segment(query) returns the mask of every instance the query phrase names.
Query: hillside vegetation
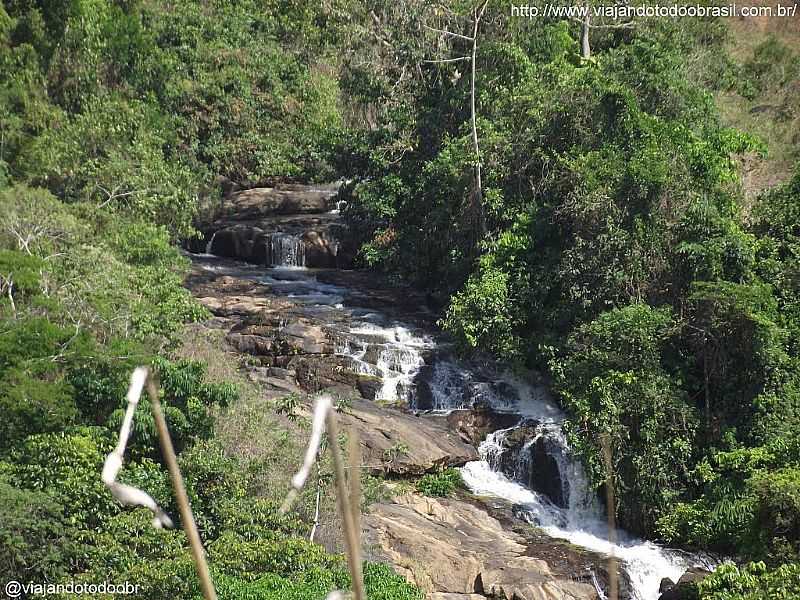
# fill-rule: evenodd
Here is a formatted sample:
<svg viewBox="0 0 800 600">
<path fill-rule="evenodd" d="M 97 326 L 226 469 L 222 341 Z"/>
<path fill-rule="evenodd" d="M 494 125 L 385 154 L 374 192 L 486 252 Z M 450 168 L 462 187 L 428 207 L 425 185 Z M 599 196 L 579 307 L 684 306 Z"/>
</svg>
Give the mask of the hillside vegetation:
<svg viewBox="0 0 800 600">
<path fill-rule="evenodd" d="M 571 440 L 598 488 L 605 480 L 599 448 L 610 440 L 619 522 L 636 533 L 681 547 L 715 551 L 740 560 L 703 582 L 698 593 L 705 599 L 790 598 L 800 579 L 800 52 L 792 32 L 765 33 L 741 50 L 742 27 L 723 20 L 640 20 L 626 27 L 590 29 L 591 57 L 581 56 L 581 24 L 568 20 L 511 18 L 507 3 L 491 0 L 478 28 L 475 70 L 475 132 L 479 141 L 482 187 L 476 190 L 471 104 L 470 43 L 441 31 L 473 36 L 476 3 L 373 0 L 177 0 L 4 0 L 0 9 L 0 458 L 0 571 L 27 581 L 136 581 L 149 598 L 193 598 L 199 594 L 183 532 L 153 532 L 146 511 L 121 510 L 98 477 L 120 422 L 127 378 L 134 365 L 155 364 L 160 375 L 168 419 L 221 598 L 321 598 L 333 587 L 347 587 L 345 561 L 306 541 L 309 522 L 280 515 L 246 462 L 222 447 L 215 416 L 240 400 L 241 386 L 208 378 L 204 363 L 178 357 L 185 324 L 208 316 L 181 285 L 188 265 L 176 245 L 195 236 L 198 217 L 232 187 L 347 178 L 345 217 L 360 246 L 359 265 L 423 287 L 460 349 L 545 373 L 569 416 Z M 145 487 L 172 515 L 175 509 L 147 410 L 141 410 L 125 481 Z M 371 600 L 419 598 L 421 594 L 384 565 L 368 564 L 365 575 Z"/>
</svg>

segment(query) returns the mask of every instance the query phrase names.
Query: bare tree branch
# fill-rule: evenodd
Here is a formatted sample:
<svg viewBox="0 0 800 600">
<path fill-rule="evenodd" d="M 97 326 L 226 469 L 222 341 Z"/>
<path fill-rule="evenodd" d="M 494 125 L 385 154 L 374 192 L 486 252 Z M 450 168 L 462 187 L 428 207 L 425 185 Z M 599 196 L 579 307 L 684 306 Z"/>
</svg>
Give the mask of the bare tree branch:
<svg viewBox="0 0 800 600">
<path fill-rule="evenodd" d="M 469 61 L 473 59 L 469 56 L 465 56 L 463 57 L 459 57 L 447 59 L 429 60 L 424 60 L 423 63 L 429 63 L 433 64 L 438 63 L 449 63 L 463 61 Z"/>
<path fill-rule="evenodd" d="M 473 42 L 474 38 L 472 37 L 466 36 L 452 32 L 438 29 L 434 28 L 424 25 L 425 28 L 435 32 L 439 33 L 459 39 L 461 39 L 466 41 Z"/>
</svg>

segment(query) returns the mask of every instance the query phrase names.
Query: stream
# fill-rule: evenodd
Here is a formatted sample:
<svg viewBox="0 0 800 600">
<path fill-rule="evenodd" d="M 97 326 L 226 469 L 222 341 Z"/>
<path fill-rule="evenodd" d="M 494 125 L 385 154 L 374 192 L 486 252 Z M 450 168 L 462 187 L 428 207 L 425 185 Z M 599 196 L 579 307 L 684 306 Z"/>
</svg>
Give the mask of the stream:
<svg viewBox="0 0 800 600">
<path fill-rule="evenodd" d="M 442 413 L 481 406 L 517 421 L 515 425 L 489 433 L 478 448 L 480 459 L 460 468 L 465 483 L 475 495 L 509 503 L 517 517 L 540 528 L 547 535 L 619 560 L 629 577 L 634 600 L 658 600 L 661 578 L 676 580 L 695 563 L 690 556 L 632 536 L 621 530 L 609 531 L 604 504 L 590 489 L 581 463 L 573 457 L 561 426 L 566 417 L 544 388 L 524 382 L 494 365 L 479 365 L 457 359 L 436 328 L 434 316 L 425 308 L 410 308 L 408 299 L 395 299 L 405 310 L 377 309 L 370 290 L 359 289 L 342 270 L 305 268 L 305 251 L 300 236 L 277 231 L 267 236 L 267 267 L 214 257 L 214 236 L 203 253 L 190 255 L 197 266 L 204 270 L 257 281 L 272 294 L 292 301 L 293 310 L 305 318 L 321 324 L 334 345 L 334 354 L 348 362 L 350 370 L 379 379 L 375 400 L 399 403 L 422 413 Z"/>
</svg>

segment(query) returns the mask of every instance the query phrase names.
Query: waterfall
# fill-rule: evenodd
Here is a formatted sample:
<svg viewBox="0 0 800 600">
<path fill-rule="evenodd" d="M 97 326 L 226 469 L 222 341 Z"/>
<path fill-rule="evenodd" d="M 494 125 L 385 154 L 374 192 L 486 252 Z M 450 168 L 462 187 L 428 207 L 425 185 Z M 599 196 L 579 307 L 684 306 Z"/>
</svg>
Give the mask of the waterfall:
<svg viewBox="0 0 800 600">
<path fill-rule="evenodd" d="M 212 249 L 213 251 L 214 240 L 218 232 L 214 232 L 206 245 L 205 252 L 206 255 L 213 255 Z"/>
<path fill-rule="evenodd" d="M 662 548 L 650 542 L 637 539 L 620 530 L 610 531 L 604 513 L 604 509 L 591 490 L 580 462 L 573 457 L 559 424 L 552 423 L 536 425 L 536 434 L 523 445 L 516 460 L 509 464 L 504 458 L 510 451 L 508 439 L 518 427 L 497 431 L 489 435 L 479 446 L 480 461 L 470 462 L 462 468 L 462 476 L 467 486 L 476 494 L 504 499 L 517 507 L 516 513 L 551 536 L 600 553 L 617 557 L 622 563 L 631 581 L 632 591 L 636 600 L 657 600 L 661 578 L 668 577 L 675 582 L 692 563 L 686 556 Z M 536 472 L 531 472 L 531 446 L 545 439 L 547 455 L 553 459 L 557 465 L 564 498 L 563 506 L 559 506 L 547 495 L 528 487 L 524 482 L 536 478 Z M 608 540 L 616 538 L 616 544 Z"/>
<path fill-rule="evenodd" d="M 542 387 L 529 385 L 514 376 L 482 377 L 472 370 L 446 363 L 440 368 L 436 364 L 429 385 L 438 410 L 452 410 L 464 406 L 464 399 L 460 391 L 466 382 L 468 404 L 485 403 L 498 412 L 511 412 L 525 417 L 519 425 L 490 433 L 479 446 L 480 460 L 469 463 L 461 469 L 464 482 L 476 494 L 504 499 L 516 507 L 516 513 L 549 535 L 602 554 L 615 556 L 621 561 L 630 579 L 635 600 L 658 600 L 661 578 L 668 577 L 675 582 L 692 563 L 685 555 L 662 548 L 653 543 L 635 538 L 621 530 L 610 531 L 603 506 L 592 489 L 582 465 L 572 452 L 562 427 L 565 416 Z"/>
<path fill-rule="evenodd" d="M 497 372 L 491 367 L 458 361 L 448 356 L 448 350 L 424 330 L 408 326 L 369 307 L 356 308 L 347 305 L 354 296 L 346 288 L 318 281 L 310 271 L 273 269 L 253 278 L 271 289 L 271 293 L 287 297 L 303 305 L 305 311 L 325 309 L 319 315 L 336 315 L 325 322 L 335 333 L 335 352 L 348 360 L 350 370 L 381 379 L 376 399 L 407 402 L 410 407 L 421 409 L 418 396 L 424 387 L 431 409 L 442 412 L 482 405 L 511 418 L 504 423 L 521 422 L 513 427 L 489 434 L 479 446 L 479 460 L 468 463 L 461 470 L 466 485 L 477 495 L 498 498 L 514 505 L 515 513 L 550 536 L 590 550 L 618 558 L 629 577 L 634 600 L 658 600 L 660 580 L 667 576 L 675 582 L 694 561 L 684 555 L 633 537 L 621 530 L 610 531 L 603 507 L 589 483 L 581 462 L 574 456 L 562 427 L 565 416 L 544 387 L 531 385 L 510 374 Z M 285 266 L 302 266 L 304 255 L 299 237 L 281 233 L 269 237 L 270 262 Z M 213 270 L 220 268 L 212 264 L 204 267 Z"/>
<path fill-rule="evenodd" d="M 375 399 L 391 401 L 409 401 L 413 392 L 413 380 L 424 363 L 423 352 L 431 346 L 431 340 L 417 335 L 407 328 L 399 325 L 384 326 L 370 323 L 363 323 L 356 327 L 352 327 L 339 343 L 337 353 L 348 357 L 354 370 L 359 373 L 381 378 L 381 387 Z"/>
<path fill-rule="evenodd" d="M 267 241 L 267 264 L 271 266 L 294 267 L 305 267 L 305 246 L 300 236 L 297 235 L 278 232 L 270 234 Z"/>
<path fill-rule="evenodd" d="M 337 200 L 335 206 L 335 208 L 328 212 L 331 214 L 339 214 L 344 210 L 345 210 L 348 204 L 346 200 Z"/>
</svg>

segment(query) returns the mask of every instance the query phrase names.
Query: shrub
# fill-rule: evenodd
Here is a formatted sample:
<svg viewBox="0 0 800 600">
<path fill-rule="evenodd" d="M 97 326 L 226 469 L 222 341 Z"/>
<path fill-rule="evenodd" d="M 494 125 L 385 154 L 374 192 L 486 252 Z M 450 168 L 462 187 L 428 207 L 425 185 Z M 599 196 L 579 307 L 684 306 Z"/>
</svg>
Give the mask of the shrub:
<svg viewBox="0 0 800 600">
<path fill-rule="evenodd" d="M 452 495 L 456 489 L 464 486 L 460 472 L 454 468 L 449 468 L 439 473 L 425 475 L 416 483 L 416 488 L 419 493 L 429 496 L 444 497 Z"/>
<path fill-rule="evenodd" d="M 82 428 L 72 433 L 50 433 L 29 436 L 10 456 L 12 479 L 18 487 L 28 490 L 40 490 L 48 493 L 62 505 L 70 523 L 88 529 L 100 526 L 106 519 L 118 512 L 118 505 L 99 477 L 105 457 L 112 447 L 107 431 L 97 428 Z"/>
<path fill-rule="evenodd" d="M 716 569 L 714 573 L 700 582 L 698 587 L 701 600 L 791 600 L 797 597 L 797 592 L 800 588 L 800 564 L 786 564 L 769 571 L 763 562 L 757 562 L 741 567 L 731 564 L 725 564 Z"/>
<path fill-rule="evenodd" d="M 78 414 L 73 398 L 71 387 L 64 381 L 50 381 L 31 378 L 29 374 L 21 370 L 16 369 L 7 373 L 5 377 L 0 378 L 0 414 L 4 415 L 0 422 L 0 451 L 9 448 L 29 435 L 61 430 L 76 422 Z"/>
<path fill-rule="evenodd" d="M 48 493 L 30 490 L 22 490 L 0 481 L 0 570 L 7 579 L 49 581 L 54 581 L 66 575 L 72 552 L 77 548 L 73 545 L 76 533 L 64 514 L 64 508 Z"/>
</svg>

